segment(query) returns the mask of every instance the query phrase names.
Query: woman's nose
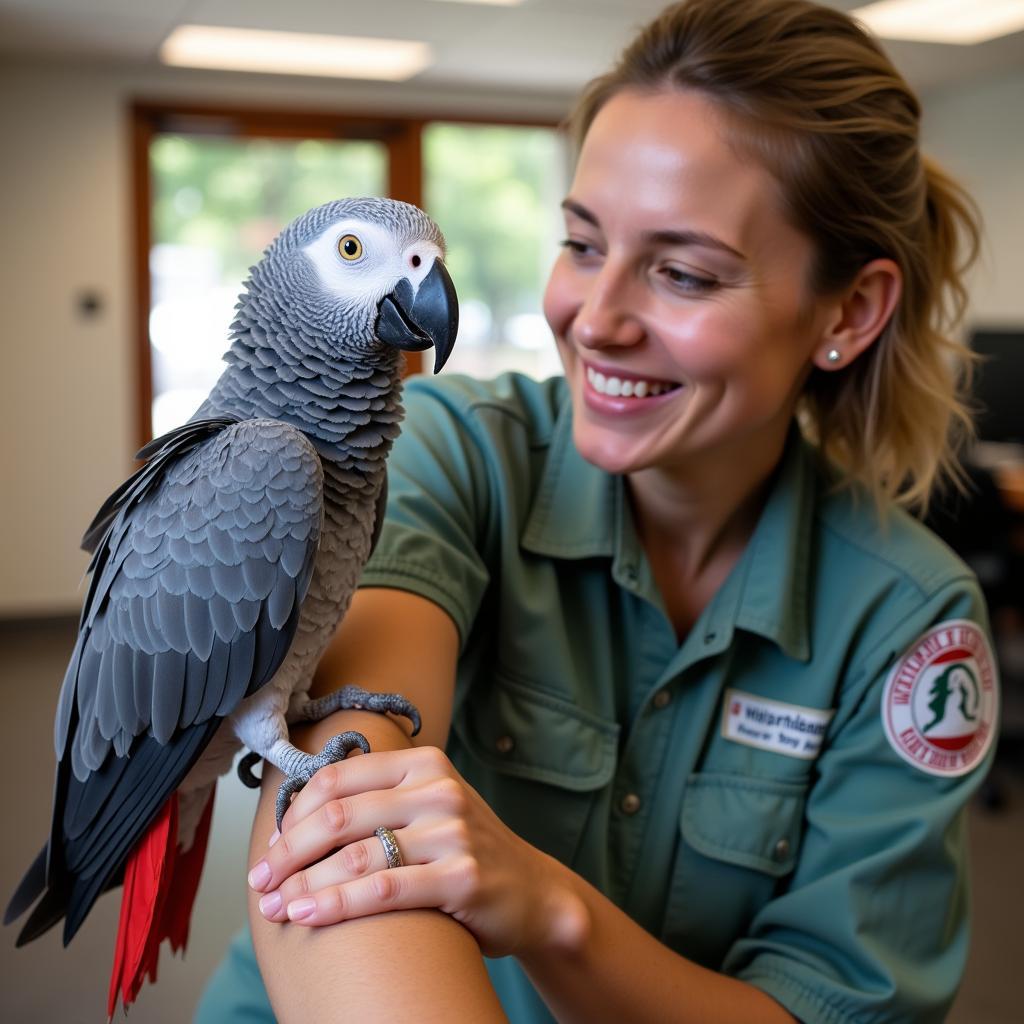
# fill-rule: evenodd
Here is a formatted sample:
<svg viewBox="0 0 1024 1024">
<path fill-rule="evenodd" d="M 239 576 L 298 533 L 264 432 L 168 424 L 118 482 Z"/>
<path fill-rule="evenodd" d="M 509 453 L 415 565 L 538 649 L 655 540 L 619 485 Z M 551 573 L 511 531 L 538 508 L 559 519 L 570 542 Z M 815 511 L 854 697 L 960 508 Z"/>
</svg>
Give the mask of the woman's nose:
<svg viewBox="0 0 1024 1024">
<path fill-rule="evenodd" d="M 635 302 L 634 288 L 627 272 L 607 263 L 591 280 L 572 324 L 571 333 L 578 343 L 587 348 L 596 349 L 609 346 L 634 345 L 642 339 L 644 331 Z"/>
</svg>

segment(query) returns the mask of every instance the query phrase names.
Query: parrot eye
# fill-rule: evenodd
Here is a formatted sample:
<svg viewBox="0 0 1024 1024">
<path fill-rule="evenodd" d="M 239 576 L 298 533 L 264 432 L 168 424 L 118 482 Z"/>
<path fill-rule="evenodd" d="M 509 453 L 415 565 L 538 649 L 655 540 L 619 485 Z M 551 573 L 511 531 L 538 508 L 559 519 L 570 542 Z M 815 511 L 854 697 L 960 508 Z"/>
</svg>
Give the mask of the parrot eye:
<svg viewBox="0 0 1024 1024">
<path fill-rule="evenodd" d="M 354 261 L 359 259 L 363 253 L 363 246 L 361 242 L 355 235 L 347 234 L 340 239 L 338 243 L 338 251 L 342 258 L 347 261 Z"/>
</svg>

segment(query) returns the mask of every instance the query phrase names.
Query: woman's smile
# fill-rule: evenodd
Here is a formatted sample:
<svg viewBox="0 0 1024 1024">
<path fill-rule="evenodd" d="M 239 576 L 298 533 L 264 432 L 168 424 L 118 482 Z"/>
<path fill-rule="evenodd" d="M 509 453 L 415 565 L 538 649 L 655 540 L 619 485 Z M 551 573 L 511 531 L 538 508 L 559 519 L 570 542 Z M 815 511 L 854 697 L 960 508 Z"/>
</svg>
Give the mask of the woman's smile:
<svg viewBox="0 0 1024 1024">
<path fill-rule="evenodd" d="M 663 407 L 682 386 L 677 382 L 639 373 L 594 364 L 583 361 L 585 383 L 583 391 L 584 400 L 594 411 L 611 415 L 631 414 L 648 412 Z"/>
</svg>

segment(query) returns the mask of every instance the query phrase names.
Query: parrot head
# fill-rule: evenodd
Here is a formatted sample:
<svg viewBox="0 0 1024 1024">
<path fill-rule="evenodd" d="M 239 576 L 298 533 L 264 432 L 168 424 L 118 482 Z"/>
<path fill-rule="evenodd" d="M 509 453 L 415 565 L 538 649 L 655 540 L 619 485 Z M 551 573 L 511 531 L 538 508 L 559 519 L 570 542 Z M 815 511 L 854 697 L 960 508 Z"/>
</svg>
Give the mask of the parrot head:
<svg viewBox="0 0 1024 1024">
<path fill-rule="evenodd" d="M 308 211 L 288 225 L 268 248 L 259 264 L 252 268 L 243 305 L 255 306 L 273 315 L 259 318 L 265 323 L 270 320 L 302 343 L 328 349 L 320 353 L 330 359 L 364 360 L 385 345 L 404 350 L 435 349 L 434 373 L 442 368 L 454 344 L 458 323 L 458 303 L 454 287 L 444 264 L 445 242 L 436 224 L 416 206 L 380 197 L 336 200 Z"/>
</svg>

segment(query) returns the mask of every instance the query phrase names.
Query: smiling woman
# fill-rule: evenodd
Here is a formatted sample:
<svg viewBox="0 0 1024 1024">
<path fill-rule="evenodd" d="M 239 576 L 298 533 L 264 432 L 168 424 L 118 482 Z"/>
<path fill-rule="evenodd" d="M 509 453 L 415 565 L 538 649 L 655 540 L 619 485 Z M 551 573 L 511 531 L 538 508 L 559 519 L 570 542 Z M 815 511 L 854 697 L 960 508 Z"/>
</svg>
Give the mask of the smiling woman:
<svg viewBox="0 0 1024 1024">
<path fill-rule="evenodd" d="M 566 212 L 568 240 L 546 288 L 545 312 L 555 332 L 575 400 L 574 439 L 583 457 L 612 473 L 633 473 L 634 501 L 656 467 L 684 467 L 678 481 L 689 489 L 716 478 L 712 468 L 740 458 L 762 473 L 777 463 L 802 386 L 817 357 L 822 363 L 833 342 L 822 345 L 822 333 L 841 312 L 839 301 L 815 303 L 807 288 L 813 253 L 811 241 L 787 221 L 777 205 L 763 200 L 774 191 L 773 178 L 761 164 L 742 160 L 731 146 L 715 103 L 698 92 L 617 93 L 598 113 L 585 136 Z M 867 346 L 888 319 L 898 296 L 899 274 L 892 262 L 876 261 L 863 281 L 876 308 L 857 339 Z M 631 377 L 649 382 L 659 394 L 625 398 L 620 380 Z"/>
<path fill-rule="evenodd" d="M 919 153 L 919 104 L 875 41 L 845 14 L 802 0 L 688 0 L 667 9 L 586 92 L 575 114 L 579 160 L 564 203 L 565 238 L 543 298 L 566 378 L 414 381 L 408 388 L 408 423 L 394 450 L 387 520 L 349 615 L 319 668 L 324 690 L 355 679 L 372 689 L 399 689 L 419 706 L 425 727 L 415 739 L 380 729 L 373 749 L 313 778 L 272 834 L 271 781 L 253 832 L 251 934 L 274 1012 L 282 1020 L 353 1017 L 583 1022 L 919 1022 L 943 1020 L 966 961 L 965 807 L 990 763 L 999 696 L 983 601 L 972 573 L 899 505 L 921 503 L 952 464 L 967 354 L 946 332 L 978 234 L 967 197 Z M 241 1021 L 253 950 L 244 934 L 208 993 L 199 1021 Z M 948 699 L 954 679 L 975 681 L 969 700 Z"/>
</svg>

